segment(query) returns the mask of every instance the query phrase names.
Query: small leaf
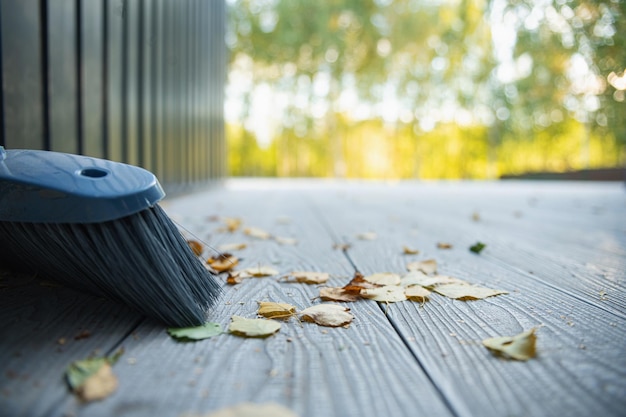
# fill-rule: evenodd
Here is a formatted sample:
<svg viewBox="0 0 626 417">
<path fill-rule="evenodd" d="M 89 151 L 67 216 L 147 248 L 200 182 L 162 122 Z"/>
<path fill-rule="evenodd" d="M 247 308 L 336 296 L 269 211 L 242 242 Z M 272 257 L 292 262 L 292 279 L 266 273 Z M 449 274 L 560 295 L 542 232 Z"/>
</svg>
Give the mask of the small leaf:
<svg viewBox="0 0 626 417">
<path fill-rule="evenodd" d="M 173 338 L 181 340 L 201 340 L 209 338 L 223 333 L 220 323 L 207 322 L 200 326 L 193 327 L 177 328 L 168 328 L 167 331 Z"/>
<path fill-rule="evenodd" d="M 408 255 L 415 255 L 419 254 L 419 250 L 407 246 L 403 246 L 403 254 Z"/>
<path fill-rule="evenodd" d="M 426 274 L 431 274 L 436 273 L 437 268 L 437 264 L 436 260 L 432 259 L 428 259 L 428 260 L 412 262 L 406 265 L 408 271 L 420 271 Z"/>
<path fill-rule="evenodd" d="M 376 240 L 377 238 L 377 234 L 374 232 L 364 232 L 366 233 L 361 233 L 357 235 L 357 238 L 361 240 L 370 240 L 368 241 Z"/>
<path fill-rule="evenodd" d="M 66 372 L 66 378 L 69 385 L 72 390 L 81 400 L 86 402 L 100 400 L 104 399 L 113 393 L 117 389 L 118 383 L 117 379 L 113 373 L 111 365 L 117 361 L 124 351 L 120 350 L 114 355 L 107 357 L 99 357 L 76 361 L 69 366 Z"/>
<path fill-rule="evenodd" d="M 194 240 L 187 240 L 187 243 L 190 248 L 195 255 L 198 256 L 202 255 L 204 248 L 202 244 L 198 241 Z"/>
<path fill-rule="evenodd" d="M 320 289 L 320 298 L 324 301 L 354 302 L 360 299 L 359 295 L 353 292 L 347 291 L 343 288 L 335 287 L 325 287 Z"/>
<path fill-rule="evenodd" d="M 225 223 L 228 232 L 233 232 L 237 231 L 240 227 L 243 221 L 239 218 L 230 218 L 226 217 L 221 220 Z"/>
<path fill-rule="evenodd" d="M 536 337 L 535 333 L 536 329 L 532 327 L 532 329 L 511 337 L 497 337 L 486 339 L 482 341 L 483 345 L 493 353 L 507 358 L 524 361 L 536 356 Z"/>
<path fill-rule="evenodd" d="M 406 298 L 410 300 L 420 302 L 424 302 L 428 301 L 429 296 L 431 292 L 425 288 L 415 285 L 404 289 Z"/>
<path fill-rule="evenodd" d="M 274 239 L 276 242 L 282 245 L 293 246 L 297 244 L 298 242 L 296 239 L 288 237 L 282 237 L 276 236 Z"/>
<path fill-rule="evenodd" d="M 264 277 L 278 275 L 279 271 L 274 268 L 270 266 L 258 266 L 246 268 L 241 271 L 241 277 L 244 278 L 247 276 L 250 277 Z"/>
<path fill-rule="evenodd" d="M 261 319 L 249 319 L 238 316 L 232 316 L 230 325 L 229 326 L 229 332 L 235 335 L 245 337 L 256 337 L 263 338 L 271 336 L 280 330 L 281 324 L 273 320 Z"/>
<path fill-rule="evenodd" d="M 296 312 L 295 306 L 285 303 L 267 302 L 263 302 L 259 301 L 258 303 L 259 305 L 258 314 L 264 317 L 269 318 L 277 319 L 278 318 L 288 318 L 293 316 Z"/>
<path fill-rule="evenodd" d="M 347 292 L 351 292 L 352 293 L 359 294 L 362 289 L 367 288 L 375 288 L 380 286 L 372 283 L 364 279 L 363 275 L 357 271 L 354 275 L 351 281 L 346 285 L 342 288 Z"/>
<path fill-rule="evenodd" d="M 380 302 L 396 302 L 405 301 L 406 299 L 404 288 L 399 286 L 394 285 L 390 285 L 377 288 L 367 289 L 363 289 L 360 294 L 363 298 L 371 299 Z"/>
<path fill-rule="evenodd" d="M 225 244 L 219 245 L 217 249 L 221 252 L 229 252 L 237 250 L 242 250 L 246 248 L 248 244 L 244 243 L 229 243 Z"/>
<path fill-rule="evenodd" d="M 293 276 L 296 282 L 310 284 L 322 284 L 328 281 L 330 275 L 324 272 L 302 271 L 294 271 L 289 275 Z"/>
<path fill-rule="evenodd" d="M 377 273 L 362 277 L 364 280 L 370 283 L 381 286 L 386 286 L 391 285 L 391 286 L 400 284 L 400 275 L 393 273 L 386 272 L 382 273 Z"/>
<path fill-rule="evenodd" d="M 215 271 L 219 272 L 223 272 L 228 271 L 235 267 L 238 263 L 239 259 L 231 254 L 227 253 L 223 253 L 223 254 L 212 257 L 207 260 L 207 264 L 211 266 Z"/>
<path fill-rule="evenodd" d="M 299 313 L 305 321 L 312 321 L 321 326 L 334 327 L 345 326 L 352 322 L 354 316 L 349 311 L 351 309 L 335 304 L 324 303 L 307 308 L 303 310 Z"/>
<path fill-rule="evenodd" d="M 438 242 L 437 244 L 437 248 L 442 249 L 450 249 L 454 246 L 452 244 L 444 242 Z"/>
<path fill-rule="evenodd" d="M 502 294 L 508 294 L 508 292 L 503 290 L 498 290 L 482 287 L 472 285 L 460 284 L 446 284 L 433 287 L 433 291 L 450 298 L 466 301 L 467 300 L 474 300 L 481 299 Z"/>
<path fill-rule="evenodd" d="M 482 250 L 486 247 L 486 244 L 479 242 L 477 242 L 469 248 L 470 251 L 477 254 L 480 254 Z"/>
<path fill-rule="evenodd" d="M 245 229 L 244 230 L 244 234 L 245 234 L 251 237 L 263 240 L 268 240 L 271 236 L 271 234 L 262 229 L 255 227 L 250 227 Z"/>
</svg>

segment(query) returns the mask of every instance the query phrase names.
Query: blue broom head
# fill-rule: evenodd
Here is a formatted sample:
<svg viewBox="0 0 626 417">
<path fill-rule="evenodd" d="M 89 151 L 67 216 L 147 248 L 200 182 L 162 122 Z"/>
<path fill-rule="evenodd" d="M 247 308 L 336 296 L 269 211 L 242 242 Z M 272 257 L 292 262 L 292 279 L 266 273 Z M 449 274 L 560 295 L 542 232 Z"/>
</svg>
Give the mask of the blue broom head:
<svg viewBox="0 0 626 417">
<path fill-rule="evenodd" d="M 191 250 L 176 226 L 157 203 L 165 195 L 155 176 L 142 168 L 96 158 L 54 152 L 27 150 L 5 150 L 0 146 L 0 267 L 32 272 L 76 289 L 121 302 L 170 326 L 182 327 L 202 324 L 221 293 L 221 285 Z"/>
</svg>

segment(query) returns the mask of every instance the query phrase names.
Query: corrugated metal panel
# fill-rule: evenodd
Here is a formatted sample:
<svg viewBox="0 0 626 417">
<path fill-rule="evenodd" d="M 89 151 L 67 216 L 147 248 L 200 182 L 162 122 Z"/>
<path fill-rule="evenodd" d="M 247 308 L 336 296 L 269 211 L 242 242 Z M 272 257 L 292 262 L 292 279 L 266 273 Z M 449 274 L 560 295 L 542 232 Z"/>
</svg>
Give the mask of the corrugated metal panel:
<svg viewBox="0 0 626 417">
<path fill-rule="evenodd" d="M 2 94 L 0 98 L 0 143 L 10 148 L 46 149 L 91 155 L 143 166 L 154 172 L 164 184 L 193 183 L 223 176 L 225 172 L 223 112 L 225 69 L 226 64 L 224 43 L 225 1 L 190 0 L 186 1 L 166 0 L 0 0 L 0 30 Z"/>
</svg>

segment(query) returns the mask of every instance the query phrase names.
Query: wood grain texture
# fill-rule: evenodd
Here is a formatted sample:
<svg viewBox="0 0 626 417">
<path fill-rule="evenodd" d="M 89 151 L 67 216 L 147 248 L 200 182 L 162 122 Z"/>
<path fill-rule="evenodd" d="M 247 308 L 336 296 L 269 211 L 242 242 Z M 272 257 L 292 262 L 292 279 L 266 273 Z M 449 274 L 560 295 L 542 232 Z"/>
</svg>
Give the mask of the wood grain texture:
<svg viewBox="0 0 626 417">
<path fill-rule="evenodd" d="M 266 339 L 248 339 L 226 334 L 202 341 L 185 343 L 174 341 L 159 324 L 143 319 L 126 308 L 64 290 L 28 282 L 16 288 L 14 278 L 2 276 L 0 294 L 0 359 L 4 369 L 0 378 L 0 406 L 23 416 L 180 416 L 187 412 L 204 414 L 240 402 L 280 402 L 302 416 L 554 416 L 621 416 L 626 406 L 625 312 L 626 246 L 624 219 L 626 196 L 621 186 L 544 183 L 360 183 L 356 182 L 233 180 L 224 185 L 162 203 L 174 220 L 185 227 L 185 235 L 210 243 L 202 256 L 210 256 L 221 243 L 248 243 L 248 248 L 234 253 L 242 259 L 238 269 L 266 264 L 279 270 L 281 276 L 297 269 L 330 272 L 330 286 L 347 284 L 356 267 L 361 273 L 404 272 L 407 262 L 432 258 L 438 260 L 439 272 L 511 293 L 473 302 L 454 301 L 434 293 L 426 304 L 407 302 L 384 305 L 368 300 L 347 304 L 356 318 L 349 328 L 325 328 L 291 318 L 277 334 Z M 256 317 L 257 301 L 287 302 L 301 309 L 317 304 L 318 286 L 282 282 L 279 277 L 249 278 L 239 285 L 224 287 L 224 296 L 208 318 L 227 328 L 231 316 Z M 80 404 L 68 391 L 61 375 L 69 362 L 88 356 L 95 348 L 107 354 L 121 347 L 126 351 L 114 368 L 120 384 L 118 391 L 100 403 Z M 484 338 L 518 333 L 537 326 L 538 357 L 524 363 L 495 358 L 481 343 Z M 245 235 L 241 229 L 233 233 L 223 232 L 223 217 L 240 217 L 244 227 L 259 227 L 274 236 L 296 238 L 297 245 L 282 245 L 274 239 L 262 240 Z M 479 256 L 467 250 L 478 239 L 488 245 Z M 420 249 L 419 255 L 402 255 L 403 244 Z M 356 235 L 375 231 L 376 240 L 359 240 Z M 88 339 L 72 339 L 84 329 L 94 330 Z M 339 242 L 352 245 L 345 253 L 332 247 Z M 437 249 L 437 242 L 451 243 L 452 249 Z M 60 337 L 68 339 L 65 345 L 56 344 Z"/>
</svg>

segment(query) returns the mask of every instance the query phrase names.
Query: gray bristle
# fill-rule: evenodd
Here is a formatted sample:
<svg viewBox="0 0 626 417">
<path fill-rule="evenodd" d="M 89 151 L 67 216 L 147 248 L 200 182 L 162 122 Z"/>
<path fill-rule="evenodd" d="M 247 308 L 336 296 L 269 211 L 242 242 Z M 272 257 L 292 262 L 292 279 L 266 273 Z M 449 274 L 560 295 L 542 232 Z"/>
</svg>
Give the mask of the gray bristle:
<svg viewBox="0 0 626 417">
<path fill-rule="evenodd" d="M 170 326 L 182 327 L 202 324 L 206 319 L 208 310 L 219 298 L 221 287 L 216 279 L 193 253 L 177 228 L 161 208 L 157 205 L 151 208 L 130 216 L 110 222 L 90 224 L 56 224 L 0 222 L 0 259 L 4 262 L 36 272 L 43 277 L 48 277 L 62 284 L 121 302 Z"/>
</svg>

